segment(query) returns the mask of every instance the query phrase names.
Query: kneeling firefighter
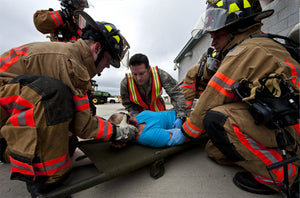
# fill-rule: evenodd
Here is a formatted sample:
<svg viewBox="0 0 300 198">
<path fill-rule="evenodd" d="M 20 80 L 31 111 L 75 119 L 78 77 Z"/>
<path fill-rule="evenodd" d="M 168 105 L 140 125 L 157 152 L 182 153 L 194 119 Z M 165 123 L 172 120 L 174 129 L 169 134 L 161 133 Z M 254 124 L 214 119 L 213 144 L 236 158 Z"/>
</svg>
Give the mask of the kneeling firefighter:
<svg viewBox="0 0 300 198">
<path fill-rule="evenodd" d="M 288 187 L 293 186 L 298 174 L 300 150 L 300 133 L 298 125 L 292 122 L 282 127 L 270 128 L 263 123 L 257 124 L 249 111 L 249 105 L 239 99 L 234 90 L 234 85 L 243 81 L 254 82 L 271 74 L 285 76 L 291 83 L 294 90 L 299 93 L 299 64 L 291 55 L 284 46 L 267 37 L 255 36 L 262 34 L 261 27 L 261 20 L 272 15 L 273 10 L 262 11 L 259 0 L 208 0 L 208 5 L 203 20 L 205 25 L 201 29 L 210 33 L 212 40 L 212 45 L 215 49 L 220 51 L 221 64 L 200 97 L 189 119 L 183 124 L 182 133 L 193 140 L 206 132 L 210 138 L 206 146 L 208 156 L 221 164 L 235 164 L 245 169 L 245 171 L 237 173 L 233 179 L 235 184 L 242 189 L 250 192 L 262 194 L 269 194 L 278 192 L 289 193 Z M 292 141 L 283 151 L 276 138 L 283 129 Z M 272 169 L 267 167 L 282 161 L 286 162 L 286 170 L 281 166 Z M 291 158 L 296 160 L 284 161 L 284 158 Z M 298 106 L 300 100 L 295 100 Z M 299 120 L 293 116 L 293 120 Z M 282 141 L 286 141 L 285 137 Z"/>
<path fill-rule="evenodd" d="M 11 163 L 12 169 L 11 179 L 17 179 L 25 182 L 33 198 L 45 193 L 61 185 L 62 181 L 67 177 L 71 170 L 69 148 L 69 132 L 83 139 L 99 139 L 105 141 L 128 141 L 134 138 L 137 129 L 127 124 L 125 119 L 119 126 L 113 124 L 98 116 L 91 116 L 87 94 L 91 78 L 110 65 L 119 68 L 124 54 L 129 47 L 125 44 L 125 39 L 114 25 L 106 22 L 96 22 L 87 18 L 87 25 L 82 30 L 82 38 L 73 43 L 47 42 L 41 42 L 31 43 L 11 49 L 0 56 L 0 130 L 0 148 L 2 161 Z"/>
</svg>

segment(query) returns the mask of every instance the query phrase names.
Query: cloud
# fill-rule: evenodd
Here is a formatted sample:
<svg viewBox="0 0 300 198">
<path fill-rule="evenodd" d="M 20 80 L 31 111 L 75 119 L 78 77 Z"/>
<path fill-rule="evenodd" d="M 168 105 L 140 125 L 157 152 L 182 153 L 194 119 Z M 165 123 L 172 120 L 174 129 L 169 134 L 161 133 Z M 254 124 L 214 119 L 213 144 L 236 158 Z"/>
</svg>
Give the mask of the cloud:
<svg viewBox="0 0 300 198">
<path fill-rule="evenodd" d="M 147 55 L 152 66 L 156 65 L 168 72 L 177 80 L 177 72 L 173 71 L 174 64 L 173 61 L 184 46 L 191 36 L 191 31 L 198 18 L 204 10 L 206 5 L 204 0 L 141 0 L 89 0 L 93 7 L 84 10 L 95 20 L 106 21 L 115 24 L 131 45 L 130 55 L 137 53 L 143 53 Z M 2 29 L 0 37 L 0 53 L 3 53 L 11 48 L 30 42 L 43 41 L 48 41 L 47 37 L 36 30 L 33 23 L 33 15 L 36 10 L 49 8 L 60 9 L 60 2 L 53 0 L 45 0 L 41 1 L 31 0 L 5 0 L 1 2 L 0 13 L 1 13 L 0 22 Z M 94 78 L 98 83 L 101 90 L 109 92 L 114 95 L 119 94 L 119 86 L 120 82 L 128 70 L 124 68 L 119 70 L 112 68 L 104 70 L 100 77 Z"/>
</svg>

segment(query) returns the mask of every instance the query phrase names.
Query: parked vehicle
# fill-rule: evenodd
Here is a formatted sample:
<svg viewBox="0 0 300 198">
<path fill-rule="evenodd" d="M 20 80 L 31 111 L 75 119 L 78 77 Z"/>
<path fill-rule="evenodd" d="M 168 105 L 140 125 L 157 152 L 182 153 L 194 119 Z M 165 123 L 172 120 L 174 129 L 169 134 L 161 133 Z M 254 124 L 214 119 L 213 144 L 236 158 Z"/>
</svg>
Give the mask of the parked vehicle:
<svg viewBox="0 0 300 198">
<path fill-rule="evenodd" d="M 107 98 L 111 96 L 111 94 L 107 92 L 101 91 L 94 91 L 91 97 L 92 102 L 95 104 L 103 104 L 107 102 L 108 101 Z"/>
<path fill-rule="evenodd" d="M 107 100 L 107 102 L 112 103 L 119 103 L 120 101 L 120 96 L 111 96 L 113 97 L 108 97 Z"/>
</svg>

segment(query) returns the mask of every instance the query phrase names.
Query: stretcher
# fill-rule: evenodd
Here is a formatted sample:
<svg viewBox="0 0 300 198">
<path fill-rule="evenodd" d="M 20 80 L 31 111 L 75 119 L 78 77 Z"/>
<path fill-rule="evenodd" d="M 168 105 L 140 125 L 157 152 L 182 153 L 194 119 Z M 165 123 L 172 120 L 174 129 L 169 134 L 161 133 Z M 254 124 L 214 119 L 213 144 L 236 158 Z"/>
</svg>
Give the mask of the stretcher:
<svg viewBox="0 0 300 198">
<path fill-rule="evenodd" d="M 62 187 L 50 193 L 40 196 L 40 198 L 63 197 L 76 193 L 117 177 L 131 172 L 146 166 L 150 166 L 150 176 L 156 179 L 163 176 L 165 170 L 164 165 L 164 160 L 165 158 L 180 152 L 194 147 L 203 145 L 207 140 L 207 136 L 205 135 L 198 140 L 186 143 L 178 146 L 163 148 L 152 148 L 143 146 L 136 144 L 131 144 L 121 149 L 112 149 L 109 142 L 100 142 L 96 140 L 92 140 L 80 142 L 79 147 L 93 163 L 97 170 L 97 174 L 94 173 L 87 177 L 85 173 L 85 177 L 75 182 L 67 183 Z"/>
</svg>

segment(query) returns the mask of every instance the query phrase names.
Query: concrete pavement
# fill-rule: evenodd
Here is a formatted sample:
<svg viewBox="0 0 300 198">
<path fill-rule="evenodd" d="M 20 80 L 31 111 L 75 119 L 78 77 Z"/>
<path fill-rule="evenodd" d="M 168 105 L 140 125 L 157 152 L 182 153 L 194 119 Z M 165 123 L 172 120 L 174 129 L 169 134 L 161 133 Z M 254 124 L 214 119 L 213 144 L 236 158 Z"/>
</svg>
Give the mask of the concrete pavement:
<svg viewBox="0 0 300 198">
<path fill-rule="evenodd" d="M 221 166 L 215 163 L 208 158 L 204 150 L 204 145 L 199 145 L 199 147 L 184 151 L 165 159 L 165 175 L 156 180 L 149 176 L 149 167 L 145 167 L 128 174 L 119 177 L 109 181 L 72 195 L 73 198 L 107 197 L 108 198 L 208 198 L 264 198 L 280 198 L 280 194 L 272 195 L 258 195 L 242 191 L 233 184 L 232 179 L 236 172 L 242 170 L 238 167 Z M 9 164 L 0 164 L 0 196 L 7 198 L 25 198 L 30 197 L 23 182 L 9 180 L 11 168 Z M 98 105 L 97 114 L 107 119 L 112 113 L 124 110 L 121 104 L 106 104 L 102 105 Z M 71 177 L 71 180 L 78 180 L 79 174 L 90 175 L 97 174 L 97 170 L 91 165 L 74 169 L 74 173 Z"/>
</svg>

